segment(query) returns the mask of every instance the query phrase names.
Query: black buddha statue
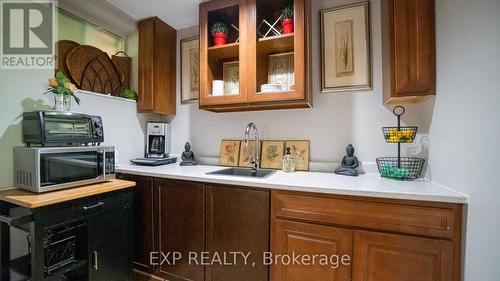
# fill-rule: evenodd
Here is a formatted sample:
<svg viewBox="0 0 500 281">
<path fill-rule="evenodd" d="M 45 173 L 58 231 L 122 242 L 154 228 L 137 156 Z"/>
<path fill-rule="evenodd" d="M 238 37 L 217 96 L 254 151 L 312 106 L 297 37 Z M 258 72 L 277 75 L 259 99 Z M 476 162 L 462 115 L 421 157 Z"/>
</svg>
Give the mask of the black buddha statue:
<svg viewBox="0 0 500 281">
<path fill-rule="evenodd" d="M 195 158 L 194 154 L 191 150 L 191 146 L 189 142 L 186 142 L 185 147 L 185 151 L 182 153 L 181 158 L 182 160 L 179 165 L 182 166 L 193 166 L 197 165 L 196 161 L 194 160 Z"/>
<path fill-rule="evenodd" d="M 353 176 L 358 176 L 358 172 L 356 168 L 359 166 L 359 162 L 356 156 L 354 156 L 354 147 L 350 144 L 346 147 L 346 151 L 347 155 L 343 157 L 342 164 L 341 162 L 341 167 L 335 170 L 335 173 L 340 175 Z"/>
</svg>

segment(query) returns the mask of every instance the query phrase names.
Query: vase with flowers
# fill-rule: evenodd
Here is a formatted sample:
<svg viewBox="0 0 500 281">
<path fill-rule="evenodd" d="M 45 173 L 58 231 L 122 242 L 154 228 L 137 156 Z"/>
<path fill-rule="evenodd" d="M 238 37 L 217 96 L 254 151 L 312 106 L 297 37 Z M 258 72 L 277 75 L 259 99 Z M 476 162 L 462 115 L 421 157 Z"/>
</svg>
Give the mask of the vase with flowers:
<svg viewBox="0 0 500 281">
<path fill-rule="evenodd" d="M 282 11 L 282 22 L 283 34 L 287 34 L 295 32 L 294 31 L 294 9 L 293 5 L 285 7 Z"/>
<path fill-rule="evenodd" d="M 76 86 L 65 76 L 63 72 L 58 71 L 54 77 L 48 80 L 49 88 L 42 94 L 53 93 L 54 95 L 54 109 L 57 111 L 70 111 L 71 101 L 73 98 L 77 104 L 80 105 L 80 99 L 74 94 L 77 90 Z"/>
</svg>

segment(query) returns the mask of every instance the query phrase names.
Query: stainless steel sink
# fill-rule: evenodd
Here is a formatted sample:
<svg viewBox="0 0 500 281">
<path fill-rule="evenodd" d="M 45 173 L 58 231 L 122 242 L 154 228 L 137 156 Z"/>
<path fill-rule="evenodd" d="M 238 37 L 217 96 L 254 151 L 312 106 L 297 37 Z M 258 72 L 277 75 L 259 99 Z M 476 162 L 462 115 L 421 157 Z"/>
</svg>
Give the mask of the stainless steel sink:
<svg viewBox="0 0 500 281">
<path fill-rule="evenodd" d="M 257 169 L 256 171 L 251 170 L 253 169 L 245 168 L 225 168 L 227 169 L 218 170 L 213 172 L 209 172 L 206 174 L 211 175 L 220 175 L 235 176 L 250 177 L 259 178 L 263 178 L 275 172 L 274 170 L 261 169 Z"/>
</svg>

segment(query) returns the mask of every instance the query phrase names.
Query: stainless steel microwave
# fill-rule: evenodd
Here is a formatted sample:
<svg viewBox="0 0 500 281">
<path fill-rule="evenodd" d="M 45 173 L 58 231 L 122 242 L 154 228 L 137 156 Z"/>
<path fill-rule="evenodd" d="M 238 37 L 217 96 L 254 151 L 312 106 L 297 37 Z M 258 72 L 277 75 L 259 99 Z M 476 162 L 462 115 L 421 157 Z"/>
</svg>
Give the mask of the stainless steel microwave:
<svg viewBox="0 0 500 281">
<path fill-rule="evenodd" d="M 76 147 L 18 147 L 14 148 L 14 185 L 19 188 L 38 193 L 73 187 L 83 185 L 108 181 L 115 178 L 115 148 L 112 146 L 80 146 Z"/>
</svg>

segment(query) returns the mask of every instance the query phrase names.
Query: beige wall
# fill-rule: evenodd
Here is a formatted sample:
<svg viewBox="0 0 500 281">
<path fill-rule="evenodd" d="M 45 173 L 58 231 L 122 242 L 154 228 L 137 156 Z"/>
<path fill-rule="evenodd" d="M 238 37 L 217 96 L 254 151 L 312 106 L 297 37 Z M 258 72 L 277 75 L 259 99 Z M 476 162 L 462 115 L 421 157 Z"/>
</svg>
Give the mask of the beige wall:
<svg viewBox="0 0 500 281">
<path fill-rule="evenodd" d="M 319 10 L 358 1 L 324 1 L 313 1 L 312 14 L 312 66 L 314 107 L 310 109 L 284 110 L 235 113 L 212 113 L 198 110 L 198 104 L 178 105 L 178 115 L 172 120 L 173 150 L 179 152 L 183 150 L 184 142 L 188 140 L 192 142 L 194 152 L 201 156 L 218 157 L 221 138 L 243 138 L 243 130 L 247 123 L 253 122 L 257 124 L 261 137 L 265 139 L 311 139 L 311 160 L 317 162 L 340 162 L 345 152 L 346 145 L 352 142 L 361 161 L 374 162 L 377 156 L 393 156 L 397 153 L 396 146 L 385 143 L 381 130 L 381 126 L 392 126 L 397 123 L 392 111 L 392 107 L 383 106 L 382 97 L 381 33 L 380 4 L 378 0 L 371 2 L 371 20 L 373 67 L 373 91 L 333 93 L 325 94 L 320 92 L 320 63 Z M 433 98 L 423 103 L 407 106 L 407 113 L 403 119 L 404 123 L 419 126 L 419 134 L 415 144 L 403 145 L 403 153 L 427 157 L 427 138 L 423 138 L 428 132 L 433 109 Z M 197 27 L 179 30 L 178 40 L 198 34 Z"/>
<path fill-rule="evenodd" d="M 498 170 L 500 155 L 500 28 L 500 1 L 496 0 L 471 1 L 467 0 L 438 0 L 436 4 L 437 72 L 437 95 L 430 132 L 430 163 L 432 179 L 440 183 L 468 194 L 471 201 L 466 215 L 467 221 L 465 267 L 465 281 L 495 281 L 500 279 L 500 174 Z"/>
</svg>

